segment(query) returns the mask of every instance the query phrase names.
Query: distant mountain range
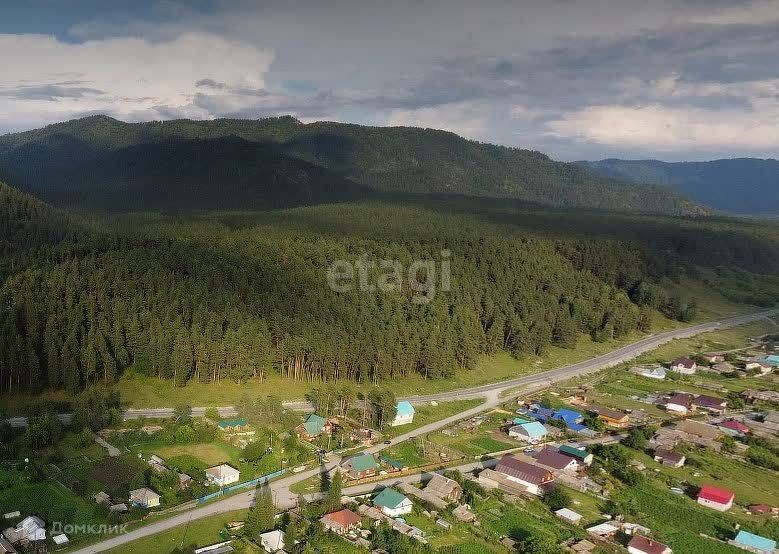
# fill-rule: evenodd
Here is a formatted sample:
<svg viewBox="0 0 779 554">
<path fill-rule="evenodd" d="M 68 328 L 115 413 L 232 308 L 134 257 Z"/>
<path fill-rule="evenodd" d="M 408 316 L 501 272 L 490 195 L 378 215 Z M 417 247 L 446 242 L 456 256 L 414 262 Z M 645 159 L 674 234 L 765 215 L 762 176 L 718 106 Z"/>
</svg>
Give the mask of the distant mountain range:
<svg viewBox="0 0 779 554">
<path fill-rule="evenodd" d="M 739 158 L 699 162 L 684 162 L 672 163 L 655 160 L 630 160 L 610 159 L 578 163 L 582 166 L 608 177 L 640 184 L 665 185 L 692 199 L 729 213 L 759 215 L 779 215 L 779 160 L 771 159 Z"/>
<path fill-rule="evenodd" d="M 335 202 L 381 194 L 446 194 L 514 199 L 553 206 L 695 215 L 708 214 L 710 210 L 660 186 L 639 186 L 598 174 L 577 164 L 557 162 L 538 152 L 478 143 L 445 131 L 399 127 L 373 127 L 327 122 L 304 124 L 289 116 L 259 120 L 167 121 L 128 124 L 105 116 L 94 116 L 0 137 L 0 176 L 16 186 L 61 206 L 105 209 L 113 211 L 146 210 L 265 208 Z"/>
</svg>

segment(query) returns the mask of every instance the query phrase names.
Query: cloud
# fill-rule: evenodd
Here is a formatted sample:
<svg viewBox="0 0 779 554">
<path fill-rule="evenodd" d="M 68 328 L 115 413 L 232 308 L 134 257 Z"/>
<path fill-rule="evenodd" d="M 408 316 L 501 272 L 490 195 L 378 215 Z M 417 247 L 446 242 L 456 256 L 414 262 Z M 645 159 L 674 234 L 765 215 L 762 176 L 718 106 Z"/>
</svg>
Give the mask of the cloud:
<svg viewBox="0 0 779 554">
<path fill-rule="evenodd" d="M 262 89 L 274 55 L 270 51 L 208 33 L 192 32 L 159 42 L 133 37 L 108 38 L 68 44 L 48 35 L 0 35 L 0 111 L 7 126 L 35 125 L 38 119 L 63 119 L 84 113 L 99 111 L 130 119 L 150 119 L 172 111 L 194 117 L 210 117 L 214 115 L 192 103 L 200 83 L 255 90 Z M 219 86 L 211 86 L 211 94 L 220 94 Z"/>
<path fill-rule="evenodd" d="M 467 138 L 482 140 L 488 135 L 488 109 L 479 103 L 471 102 L 458 102 L 439 106 L 414 109 L 393 109 L 383 124 L 390 126 L 408 126 L 449 130 Z"/>
<path fill-rule="evenodd" d="M 774 105 L 760 112 L 736 110 L 713 110 L 690 108 L 671 108 L 658 105 L 639 107 L 615 106 L 590 106 L 567 114 L 547 123 L 548 132 L 558 138 L 562 137 L 575 139 L 607 146 L 618 146 L 666 153 L 681 150 L 706 152 L 726 149 L 751 150 L 761 152 L 770 151 L 776 148 L 779 119 L 779 106 Z"/>
</svg>

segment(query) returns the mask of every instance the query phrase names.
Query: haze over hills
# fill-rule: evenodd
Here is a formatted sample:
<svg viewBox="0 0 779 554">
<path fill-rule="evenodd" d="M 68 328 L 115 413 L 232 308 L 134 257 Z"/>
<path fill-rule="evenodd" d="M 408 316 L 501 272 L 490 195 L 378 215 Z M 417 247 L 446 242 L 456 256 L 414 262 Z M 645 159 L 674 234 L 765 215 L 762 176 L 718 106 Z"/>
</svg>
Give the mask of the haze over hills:
<svg viewBox="0 0 779 554">
<path fill-rule="evenodd" d="M 669 186 L 677 192 L 699 202 L 729 213 L 757 215 L 779 215 L 779 159 L 736 158 L 699 162 L 665 162 L 657 160 L 631 160 L 609 159 L 587 162 L 578 162 L 584 167 L 616 179 L 637 183 Z"/>
<path fill-rule="evenodd" d="M 538 152 L 473 142 L 444 131 L 402 127 L 373 127 L 327 122 L 304 124 L 289 116 L 256 120 L 169 121 L 128 124 L 105 116 L 92 116 L 26 132 L 0 136 L 0 173 L 17 186 L 58 204 L 118 210 L 173 208 L 207 209 L 236 207 L 266 207 L 308 204 L 364 197 L 372 190 L 394 193 L 449 194 L 516 199 L 554 206 L 658 212 L 670 214 L 707 214 L 710 210 L 662 187 L 640 187 L 594 173 L 576 164 L 557 162 Z M 142 205 L 129 199 L 132 194 L 144 198 Z"/>
</svg>

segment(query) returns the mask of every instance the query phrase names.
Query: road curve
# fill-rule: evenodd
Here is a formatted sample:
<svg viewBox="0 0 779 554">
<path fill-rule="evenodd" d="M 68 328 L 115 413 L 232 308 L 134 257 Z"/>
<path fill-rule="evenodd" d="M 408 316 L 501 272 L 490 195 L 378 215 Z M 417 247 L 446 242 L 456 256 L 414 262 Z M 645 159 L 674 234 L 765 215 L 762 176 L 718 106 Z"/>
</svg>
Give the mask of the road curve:
<svg viewBox="0 0 779 554">
<path fill-rule="evenodd" d="M 550 384 L 619 364 L 674 339 L 690 337 L 705 332 L 732 327 L 761 319 L 779 313 L 779 309 L 770 309 L 648 336 L 636 342 L 601 356 L 574 364 L 502 382 L 444 393 L 406 398 L 413 402 L 428 402 L 432 400 L 450 400 L 483 397 L 485 402 L 475 407 L 449 417 L 418 428 L 392 439 L 394 444 L 415 436 L 431 432 L 490 408 L 500 403 L 500 393 L 517 387 Z M 253 504 L 255 491 L 251 490 L 176 515 L 78 550 L 73 554 L 93 554 L 212 515 L 247 508 Z M 276 504 L 282 510 L 294 507 L 298 496 L 289 490 L 292 485 L 325 471 L 332 472 L 341 460 L 333 455 L 327 465 L 287 476 L 272 482 L 271 486 Z M 379 443 L 366 451 L 375 454 L 389 446 Z M 349 487 L 344 492 L 358 492 L 357 488 Z M 161 409 L 148 411 L 159 414 Z M 467 468 L 476 465 L 472 463 L 462 467 Z M 371 488 L 381 483 L 371 483 Z M 233 407 L 225 407 L 226 412 Z"/>
</svg>

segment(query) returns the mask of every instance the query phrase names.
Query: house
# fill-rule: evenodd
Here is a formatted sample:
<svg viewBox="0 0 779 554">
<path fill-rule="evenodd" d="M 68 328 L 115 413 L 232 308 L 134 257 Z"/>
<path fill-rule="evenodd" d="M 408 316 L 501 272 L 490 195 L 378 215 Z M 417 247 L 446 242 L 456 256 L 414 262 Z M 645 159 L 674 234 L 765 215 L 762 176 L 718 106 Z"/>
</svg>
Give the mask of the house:
<svg viewBox="0 0 779 554">
<path fill-rule="evenodd" d="M 704 506 L 723 512 L 728 510 L 732 507 L 735 496 L 733 492 L 726 489 L 716 487 L 709 485 L 704 485 L 699 491 L 697 497 L 697 503 Z"/>
<path fill-rule="evenodd" d="M 456 502 L 462 497 L 463 491 L 458 482 L 436 473 L 427 484 L 424 490 L 433 495 L 445 501 Z"/>
<path fill-rule="evenodd" d="M 248 421 L 244 418 L 238 418 L 236 419 L 226 419 L 218 421 L 217 425 L 221 431 L 228 433 L 243 432 L 248 424 Z"/>
<path fill-rule="evenodd" d="M 727 401 L 721 398 L 705 395 L 698 395 L 693 401 L 693 406 L 706 410 L 710 412 L 719 414 L 724 413 L 727 407 Z"/>
<path fill-rule="evenodd" d="M 719 425 L 719 428 L 723 430 L 727 434 L 733 436 L 745 436 L 751 432 L 750 428 L 742 422 L 732 419 L 722 421 Z"/>
<path fill-rule="evenodd" d="M 184 490 L 190 487 L 193 481 L 192 477 L 187 474 L 183 473 L 177 473 L 179 490 Z"/>
<path fill-rule="evenodd" d="M 101 505 L 106 504 L 110 504 L 111 500 L 109 495 L 103 491 L 100 492 L 94 495 L 94 500 L 97 504 Z"/>
<path fill-rule="evenodd" d="M 220 464 L 220 465 L 209 468 L 205 471 L 207 482 L 210 484 L 222 487 L 239 482 L 240 474 L 239 470 L 227 464 Z"/>
<path fill-rule="evenodd" d="M 680 421 L 674 426 L 676 430 L 688 435 L 691 435 L 700 439 L 704 439 L 707 441 L 716 441 L 722 438 L 723 432 L 715 426 L 691 419 Z"/>
<path fill-rule="evenodd" d="M 59 535 L 52 536 L 52 541 L 54 542 L 56 546 L 64 546 L 68 544 L 70 542 L 68 537 L 64 534 L 57 534 Z"/>
<path fill-rule="evenodd" d="M 665 406 L 667 411 L 682 414 L 686 414 L 693 409 L 693 395 L 686 393 L 674 393 L 668 400 Z"/>
<path fill-rule="evenodd" d="M 588 466 L 592 464 L 594 458 L 592 454 L 585 449 L 563 444 L 558 448 L 558 452 L 564 455 L 574 458 L 581 464 Z"/>
<path fill-rule="evenodd" d="M 776 509 L 769 505 L 765 504 L 755 504 L 749 506 L 748 509 L 750 513 L 760 515 L 771 513 L 776 513 Z"/>
<path fill-rule="evenodd" d="M 663 544 L 641 535 L 634 535 L 628 544 L 628 552 L 631 554 L 671 554 L 672 552 L 671 548 L 664 544 Z"/>
<path fill-rule="evenodd" d="M 160 495 L 148 488 L 145 487 L 129 491 L 129 501 L 133 506 L 137 506 L 145 508 L 150 508 L 160 506 Z"/>
<path fill-rule="evenodd" d="M 194 554 L 230 554 L 235 551 L 231 544 L 233 540 L 228 540 L 217 543 L 201 547 L 194 550 L 193 551 Z"/>
<path fill-rule="evenodd" d="M 125 503 L 116 503 L 118 504 L 113 504 L 109 506 L 109 512 L 114 513 L 124 513 L 128 511 L 129 509 Z"/>
<path fill-rule="evenodd" d="M 378 465 L 372 454 L 365 453 L 353 456 L 349 458 L 340 465 L 340 471 L 350 479 L 360 479 L 376 475 L 378 469 Z"/>
<path fill-rule="evenodd" d="M 460 521 L 470 523 L 476 520 L 476 514 L 471 511 L 469 504 L 464 504 L 460 505 L 452 511 L 453 516 Z"/>
<path fill-rule="evenodd" d="M 574 525 L 578 525 L 580 522 L 583 516 L 567 508 L 563 508 L 554 512 L 557 516 L 566 521 Z"/>
<path fill-rule="evenodd" d="M 708 363 L 712 364 L 724 362 L 725 358 L 724 354 L 720 353 L 705 353 L 700 356 Z"/>
<path fill-rule="evenodd" d="M 296 427 L 296 433 L 299 438 L 310 441 L 314 439 L 324 432 L 329 434 L 332 428 L 332 427 L 326 418 L 325 418 L 313 413 L 307 415 L 304 422 Z"/>
<path fill-rule="evenodd" d="M 260 534 L 260 542 L 263 549 L 269 553 L 273 553 L 284 550 L 285 544 L 284 546 L 285 533 L 279 530 L 275 530 Z"/>
<path fill-rule="evenodd" d="M 591 404 L 586 408 L 590 413 L 594 414 L 609 427 L 618 428 L 626 428 L 629 424 L 629 415 L 621 411 L 598 405 Z"/>
<path fill-rule="evenodd" d="M 534 456 L 536 463 L 554 471 L 570 473 L 576 473 L 579 468 L 579 462 L 574 458 L 559 452 L 557 449 L 547 446 Z"/>
<path fill-rule="evenodd" d="M 361 517 L 354 512 L 348 509 L 341 510 L 327 514 L 320 519 L 325 529 L 340 535 L 344 535 L 359 526 L 361 522 Z"/>
<path fill-rule="evenodd" d="M 535 495 L 540 495 L 542 492 L 542 486 L 554 481 L 554 476 L 551 471 L 540 466 L 525 462 L 509 454 L 503 456 L 495 467 L 495 471 L 505 476 L 508 480 L 516 483 L 520 485 L 528 492 Z"/>
<path fill-rule="evenodd" d="M 531 444 L 535 444 L 542 440 L 548 433 L 547 429 L 540 422 L 534 421 L 532 422 L 526 423 L 514 426 L 510 428 L 508 433 L 510 437 L 527 442 Z"/>
<path fill-rule="evenodd" d="M 725 362 L 721 362 L 714 365 L 710 368 L 720 373 L 731 373 L 735 371 L 736 367 L 732 364 L 726 361 Z"/>
<path fill-rule="evenodd" d="M 661 463 L 666 466 L 677 468 L 682 467 L 686 461 L 686 456 L 668 449 L 662 448 L 657 448 L 654 453 L 654 460 Z"/>
<path fill-rule="evenodd" d="M 396 416 L 391 424 L 393 427 L 408 424 L 413 422 L 415 411 L 414 407 L 408 401 L 400 401 L 396 407 Z"/>
<path fill-rule="evenodd" d="M 13 544 L 25 541 L 33 542 L 38 541 L 45 541 L 46 537 L 45 524 L 43 520 L 36 516 L 32 515 L 25 518 L 16 525 L 15 528 L 8 528 L 3 531 L 3 534 L 9 543 Z"/>
<path fill-rule="evenodd" d="M 771 372 L 773 368 L 772 364 L 768 363 L 765 359 L 759 358 L 755 358 L 748 360 L 745 364 L 745 370 L 757 370 L 761 375 L 765 375 Z"/>
<path fill-rule="evenodd" d="M 779 355 L 769 355 L 764 358 L 764 361 L 770 365 L 775 367 L 779 367 Z"/>
<path fill-rule="evenodd" d="M 758 554 L 772 554 L 775 552 L 777 545 L 777 541 L 741 530 L 740 530 L 734 539 L 728 541 L 728 543 L 744 550 Z"/>
<path fill-rule="evenodd" d="M 620 529 L 614 525 L 610 523 L 605 522 L 588 528 L 585 530 L 591 535 L 603 539 L 614 537 Z"/>
<path fill-rule="evenodd" d="M 374 505 L 380 508 L 383 513 L 390 517 L 397 517 L 406 514 L 411 513 L 413 505 L 411 501 L 405 496 L 391 488 L 385 487 L 373 500 Z"/>
<path fill-rule="evenodd" d="M 9 540 L 1 536 L 0 537 L 0 554 L 17 554 L 17 552 Z"/>
<path fill-rule="evenodd" d="M 695 373 L 697 368 L 696 362 L 687 357 L 681 357 L 672 361 L 670 367 L 671 371 L 678 373 L 687 375 L 691 375 Z"/>
</svg>

